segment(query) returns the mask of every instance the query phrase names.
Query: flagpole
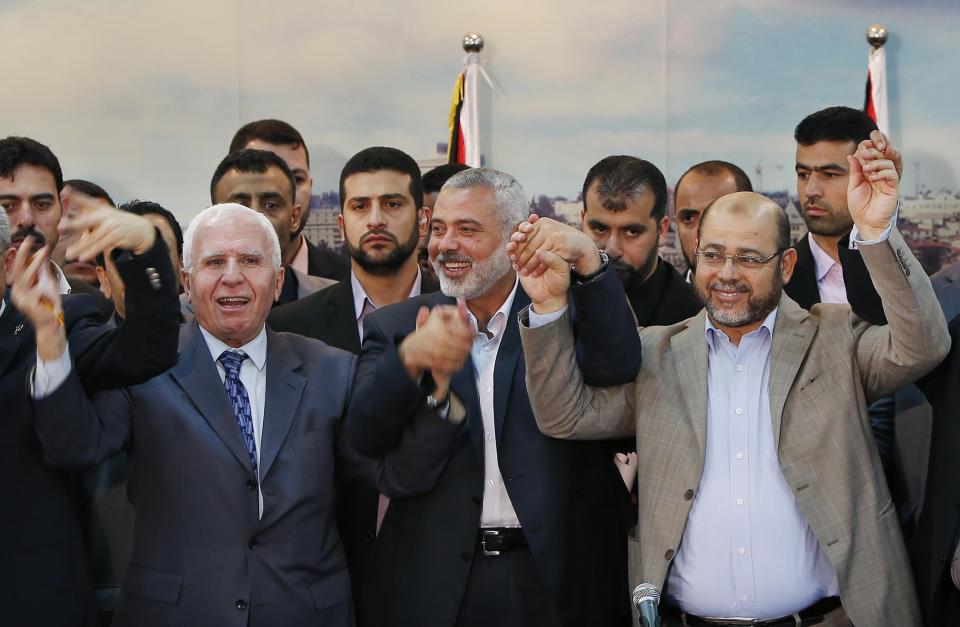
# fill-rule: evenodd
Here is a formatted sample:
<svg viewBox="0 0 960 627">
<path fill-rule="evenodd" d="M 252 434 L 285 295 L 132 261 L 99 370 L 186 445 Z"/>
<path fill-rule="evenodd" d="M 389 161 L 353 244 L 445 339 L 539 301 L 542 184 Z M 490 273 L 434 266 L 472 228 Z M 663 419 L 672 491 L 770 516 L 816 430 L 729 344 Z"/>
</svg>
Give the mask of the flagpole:
<svg viewBox="0 0 960 627">
<path fill-rule="evenodd" d="M 888 31 L 882 24 L 872 24 L 866 31 L 866 38 L 871 47 L 868 57 L 868 87 L 869 91 L 866 96 L 866 108 L 876 122 L 878 127 L 885 135 L 890 136 L 887 94 L 886 59 L 884 46 L 888 39 Z"/>
<path fill-rule="evenodd" d="M 466 54 L 464 62 L 464 85 L 465 95 L 461 117 L 461 123 L 464 139 L 464 162 L 471 167 L 481 167 L 479 132 L 479 76 L 482 71 L 480 63 L 480 53 L 483 49 L 485 44 L 484 38 L 479 33 L 471 32 L 464 35 L 462 42 L 462 47 Z"/>
</svg>

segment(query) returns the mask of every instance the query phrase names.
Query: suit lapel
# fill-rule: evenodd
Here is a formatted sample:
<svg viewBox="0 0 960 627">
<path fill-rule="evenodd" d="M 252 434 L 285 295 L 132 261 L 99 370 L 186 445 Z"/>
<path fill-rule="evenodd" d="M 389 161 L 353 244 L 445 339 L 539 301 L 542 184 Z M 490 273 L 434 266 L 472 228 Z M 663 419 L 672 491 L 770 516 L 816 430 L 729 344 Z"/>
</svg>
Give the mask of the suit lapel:
<svg viewBox="0 0 960 627">
<path fill-rule="evenodd" d="M 797 376 L 799 370 L 806 356 L 818 326 L 816 319 L 787 296 L 782 295 L 772 338 L 770 362 L 769 397 L 775 446 L 779 449 L 783 410 L 787 396 Z"/>
<path fill-rule="evenodd" d="M 522 351 L 517 318 L 519 311 L 530 303 L 530 299 L 518 284 L 514 300 L 506 321 L 504 332 L 498 351 L 494 371 L 494 415 L 497 444 L 499 449 L 504 430 L 503 425 L 507 413 L 507 408 L 514 381 L 514 374 Z"/>
<path fill-rule="evenodd" d="M 332 323 L 333 328 L 326 332 L 320 331 L 325 335 L 342 338 L 343 346 L 355 354 L 359 354 L 361 350 L 361 345 L 355 313 L 351 281 L 346 280 L 338 283 L 334 288 L 335 292 L 327 302 L 328 313 L 317 317 L 317 322 L 328 321 Z"/>
<path fill-rule="evenodd" d="M 686 329 L 671 337 L 671 346 L 677 370 L 677 378 L 683 391 L 682 395 L 687 409 L 687 414 L 699 445 L 701 456 L 705 451 L 707 406 L 708 348 L 704 334 L 706 314 L 704 310 L 690 321 Z"/>
<path fill-rule="evenodd" d="M 21 350 L 23 339 L 29 336 L 33 337 L 33 331 L 21 313 L 13 307 L 9 300 L 4 298 L 5 306 L 3 313 L 0 317 L 0 375 L 6 372 L 15 355 Z"/>
<path fill-rule="evenodd" d="M 170 370 L 170 374 L 191 400 L 203 417 L 237 459 L 246 469 L 251 470 L 250 458 L 245 445 L 242 434 L 206 342 L 195 321 L 191 326 L 181 333 L 181 352 L 177 364 Z"/>
<path fill-rule="evenodd" d="M 260 478 L 262 482 L 266 477 L 292 425 L 307 380 L 298 371 L 302 363 L 292 351 L 288 339 L 267 329 L 266 387 L 260 457 Z"/>
<path fill-rule="evenodd" d="M 809 243 L 806 233 L 796 244 L 797 260 L 791 280 L 785 287 L 784 291 L 803 308 L 808 309 L 820 302 L 819 290 L 816 278 L 816 269 Z"/>
</svg>

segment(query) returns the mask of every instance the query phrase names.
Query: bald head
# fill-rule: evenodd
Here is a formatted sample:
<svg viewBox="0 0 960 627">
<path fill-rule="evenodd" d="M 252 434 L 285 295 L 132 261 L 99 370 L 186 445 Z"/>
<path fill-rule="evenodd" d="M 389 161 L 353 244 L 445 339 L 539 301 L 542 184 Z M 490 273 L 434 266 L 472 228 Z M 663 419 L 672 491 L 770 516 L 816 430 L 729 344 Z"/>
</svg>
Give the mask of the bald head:
<svg viewBox="0 0 960 627">
<path fill-rule="evenodd" d="M 778 250 L 790 247 L 790 222 L 785 210 L 772 200 L 760 193 L 745 191 L 724 195 L 713 202 L 703 211 L 698 232 L 698 238 L 702 247 L 704 233 L 710 233 L 711 227 L 708 222 L 722 221 L 723 225 L 744 229 L 744 234 L 769 235 L 771 245 Z"/>
</svg>

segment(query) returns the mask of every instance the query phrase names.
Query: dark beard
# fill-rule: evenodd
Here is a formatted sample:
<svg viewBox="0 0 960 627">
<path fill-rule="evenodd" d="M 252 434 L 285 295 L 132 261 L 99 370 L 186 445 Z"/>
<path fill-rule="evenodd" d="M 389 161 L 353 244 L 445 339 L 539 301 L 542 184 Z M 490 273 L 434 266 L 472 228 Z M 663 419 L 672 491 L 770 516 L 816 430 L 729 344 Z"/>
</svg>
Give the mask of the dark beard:
<svg viewBox="0 0 960 627">
<path fill-rule="evenodd" d="M 401 245 L 392 234 L 385 231 L 372 231 L 364 235 L 372 233 L 387 237 L 398 245 L 385 257 L 380 259 L 373 259 L 360 247 L 354 247 L 348 238 L 345 241 L 349 254 L 365 272 L 374 276 L 389 276 L 396 273 L 399 269 L 414 252 L 419 242 L 419 227 L 415 221 L 410 237 Z"/>
</svg>

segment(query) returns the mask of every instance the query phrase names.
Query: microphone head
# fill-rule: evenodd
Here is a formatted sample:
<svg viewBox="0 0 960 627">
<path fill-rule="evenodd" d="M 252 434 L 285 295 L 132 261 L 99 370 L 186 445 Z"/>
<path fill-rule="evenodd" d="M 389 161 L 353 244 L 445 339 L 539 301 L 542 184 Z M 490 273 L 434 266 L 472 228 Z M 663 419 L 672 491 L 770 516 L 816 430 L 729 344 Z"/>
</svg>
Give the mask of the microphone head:
<svg viewBox="0 0 960 627">
<path fill-rule="evenodd" d="M 648 583 L 642 583 L 634 588 L 632 595 L 632 600 L 634 607 L 638 607 L 645 601 L 652 601 L 656 607 L 658 606 L 660 598 L 660 592 L 655 585 Z"/>
</svg>

